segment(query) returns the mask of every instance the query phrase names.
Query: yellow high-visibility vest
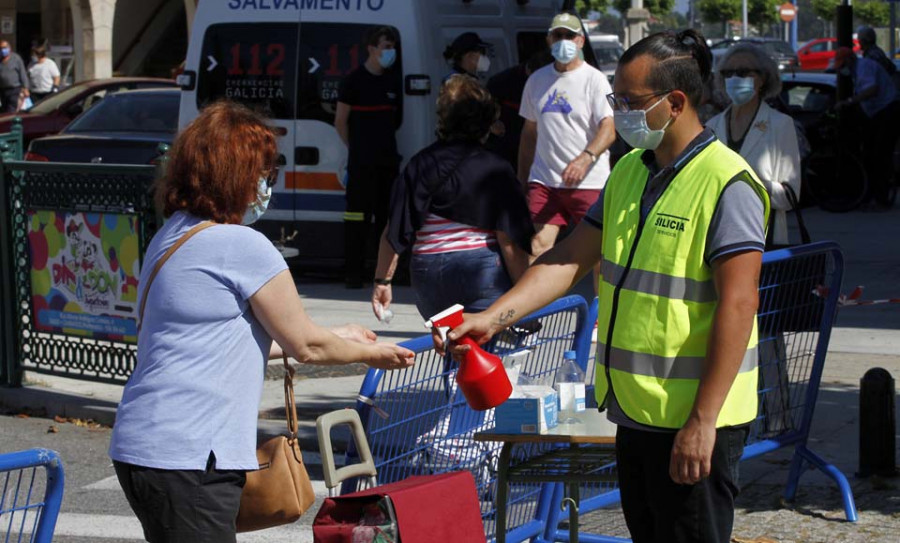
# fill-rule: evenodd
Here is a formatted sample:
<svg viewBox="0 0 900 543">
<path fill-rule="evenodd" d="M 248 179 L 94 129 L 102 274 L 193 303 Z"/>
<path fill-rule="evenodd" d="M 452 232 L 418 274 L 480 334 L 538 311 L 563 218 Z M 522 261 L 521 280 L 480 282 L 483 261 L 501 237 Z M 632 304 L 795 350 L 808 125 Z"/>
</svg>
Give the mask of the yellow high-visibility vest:
<svg viewBox="0 0 900 543">
<path fill-rule="evenodd" d="M 641 197 L 650 174 L 641 159 L 641 150 L 632 151 L 618 162 L 608 181 L 604 196 L 601 276 L 598 290 L 599 300 L 596 387 L 597 402 L 603 406 L 610 382 L 618 405 L 629 418 L 644 425 L 672 429 L 681 428 L 690 414 L 703 369 L 717 302 L 712 269 L 704 259 L 708 230 L 722 192 L 733 182 L 747 182 L 763 200 L 767 225 L 770 206 L 767 192 L 745 161 L 716 139 L 684 165 L 649 212 L 645 220 L 641 221 Z M 717 419 L 717 427 L 747 423 L 755 418 L 757 410 L 757 331 L 755 320 L 744 360 Z"/>
</svg>

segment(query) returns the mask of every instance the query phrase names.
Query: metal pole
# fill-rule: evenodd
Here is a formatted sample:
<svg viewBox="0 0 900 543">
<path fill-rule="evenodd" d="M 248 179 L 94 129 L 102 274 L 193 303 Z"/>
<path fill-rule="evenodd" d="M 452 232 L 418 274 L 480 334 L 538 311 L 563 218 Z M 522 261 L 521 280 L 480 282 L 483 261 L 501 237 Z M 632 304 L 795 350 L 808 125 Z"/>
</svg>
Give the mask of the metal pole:
<svg viewBox="0 0 900 543">
<path fill-rule="evenodd" d="M 748 33 L 748 0 L 742 0 L 742 37 L 747 37 Z"/>
<path fill-rule="evenodd" d="M 889 48 L 888 57 L 893 61 L 896 49 L 896 2 L 892 1 L 890 4 L 890 31 Z"/>
<path fill-rule="evenodd" d="M 798 26 L 799 12 L 797 8 L 797 0 L 791 0 L 795 7 L 795 16 L 790 24 L 791 28 L 790 39 L 790 43 L 792 50 L 796 51 L 798 43 Z"/>
</svg>

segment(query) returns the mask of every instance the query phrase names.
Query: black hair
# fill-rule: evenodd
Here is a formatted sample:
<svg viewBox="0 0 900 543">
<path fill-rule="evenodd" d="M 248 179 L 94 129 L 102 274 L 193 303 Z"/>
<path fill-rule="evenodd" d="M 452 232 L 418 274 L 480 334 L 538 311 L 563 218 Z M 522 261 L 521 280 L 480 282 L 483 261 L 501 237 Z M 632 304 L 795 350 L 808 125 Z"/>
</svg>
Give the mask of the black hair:
<svg viewBox="0 0 900 543">
<path fill-rule="evenodd" d="M 390 26 L 374 26 L 366 33 L 365 40 L 365 45 L 375 47 L 379 45 L 382 37 L 388 41 L 395 44 L 399 41 L 397 32 Z"/>
<path fill-rule="evenodd" d="M 711 71 L 712 56 L 705 39 L 700 33 L 691 28 L 677 32 L 670 30 L 653 34 L 637 42 L 624 53 L 619 61 L 620 65 L 627 64 L 641 56 L 648 55 L 658 62 L 650 71 L 646 83 L 652 90 L 659 92 L 677 89 L 685 93 L 695 109 L 702 100 L 704 86 L 710 77 Z"/>
</svg>

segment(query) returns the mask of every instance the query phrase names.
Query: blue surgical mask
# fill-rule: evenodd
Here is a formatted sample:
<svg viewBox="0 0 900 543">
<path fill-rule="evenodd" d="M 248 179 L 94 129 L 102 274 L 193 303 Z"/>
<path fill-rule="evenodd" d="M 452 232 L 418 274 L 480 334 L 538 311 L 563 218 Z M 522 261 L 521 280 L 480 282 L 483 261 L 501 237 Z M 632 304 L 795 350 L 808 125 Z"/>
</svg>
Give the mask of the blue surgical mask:
<svg viewBox="0 0 900 543">
<path fill-rule="evenodd" d="M 646 113 L 661 103 L 669 95 L 667 94 L 645 111 L 641 109 L 624 112 L 614 111 L 614 122 L 616 130 L 626 143 L 634 148 L 652 150 L 657 148 L 665 135 L 665 131 L 671 122 L 671 117 L 660 129 L 654 130 L 650 129 L 646 119 Z"/>
<path fill-rule="evenodd" d="M 553 43 L 551 47 L 551 54 L 557 61 L 563 64 L 568 64 L 574 59 L 575 59 L 578 53 L 578 45 L 572 40 L 560 40 Z"/>
<path fill-rule="evenodd" d="M 735 106 L 739 106 L 747 103 L 752 100 L 756 92 L 755 85 L 755 81 L 753 77 L 740 77 L 734 76 L 725 79 L 725 89 L 727 94 L 730 98 Z"/>
<path fill-rule="evenodd" d="M 266 177 L 261 177 L 258 182 L 257 193 L 257 199 L 249 205 L 242 219 L 241 224 L 246 225 L 252 224 L 261 218 L 266 211 L 271 198 L 271 186 L 269 188 Z"/>
<path fill-rule="evenodd" d="M 5 57 L 9 56 L 11 51 L 10 48 L 6 47 L 8 48 L 0 48 L 0 56 Z"/>
<path fill-rule="evenodd" d="M 394 63 L 396 59 L 396 49 L 385 49 L 381 51 L 379 59 L 379 63 L 382 68 L 387 69 L 391 67 Z"/>
</svg>

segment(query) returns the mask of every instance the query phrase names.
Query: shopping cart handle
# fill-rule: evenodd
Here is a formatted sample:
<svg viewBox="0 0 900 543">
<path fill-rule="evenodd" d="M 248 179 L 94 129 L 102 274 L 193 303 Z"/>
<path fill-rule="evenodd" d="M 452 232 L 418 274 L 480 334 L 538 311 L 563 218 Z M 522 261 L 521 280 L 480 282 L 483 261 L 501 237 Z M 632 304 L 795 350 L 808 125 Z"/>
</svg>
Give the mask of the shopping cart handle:
<svg viewBox="0 0 900 543">
<path fill-rule="evenodd" d="M 324 480 L 330 496 L 337 495 L 336 488 L 345 480 L 358 477 L 366 477 L 370 486 L 376 486 L 376 478 L 377 472 L 360 417 L 354 409 L 342 409 L 327 413 L 318 417 L 316 421 L 316 425 L 323 470 Z M 348 424 L 359 456 L 360 462 L 335 469 L 334 455 L 332 447 L 331 430 L 340 424 Z"/>
</svg>

